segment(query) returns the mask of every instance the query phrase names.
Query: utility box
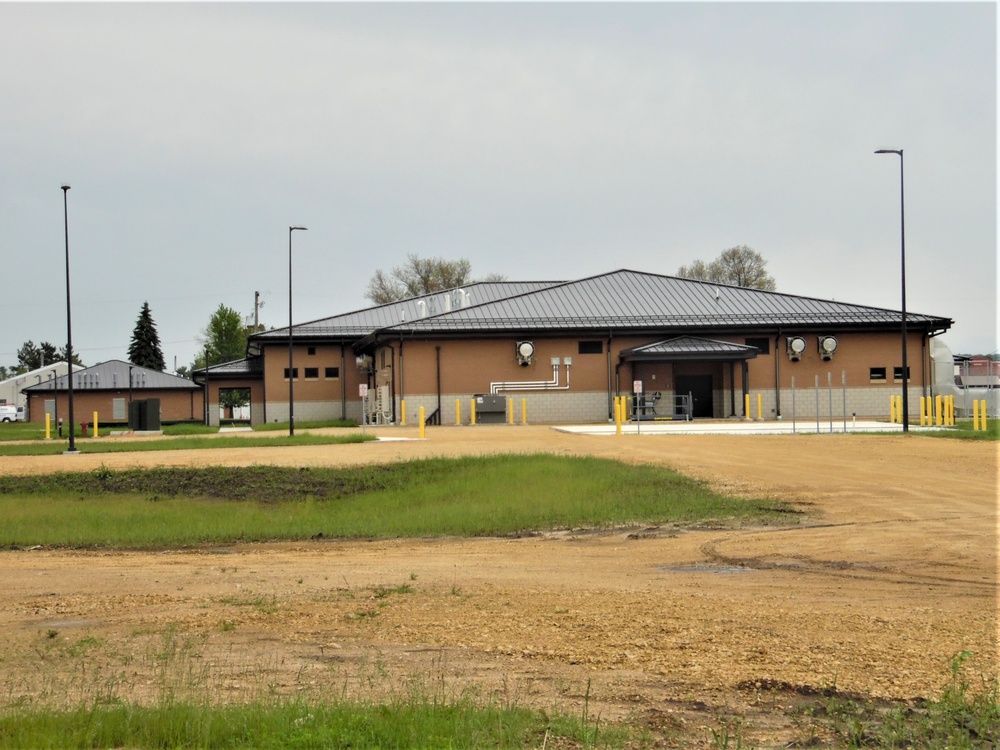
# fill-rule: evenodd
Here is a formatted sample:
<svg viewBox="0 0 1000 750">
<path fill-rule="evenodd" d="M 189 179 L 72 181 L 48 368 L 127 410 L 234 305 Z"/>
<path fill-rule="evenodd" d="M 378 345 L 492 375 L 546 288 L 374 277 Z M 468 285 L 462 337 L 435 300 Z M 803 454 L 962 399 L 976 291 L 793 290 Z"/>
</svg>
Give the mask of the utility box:
<svg viewBox="0 0 1000 750">
<path fill-rule="evenodd" d="M 507 400 L 505 396 L 493 394 L 475 395 L 476 415 L 476 422 L 482 424 L 502 424 L 506 422 L 507 412 Z"/>
<path fill-rule="evenodd" d="M 132 401 L 129 405 L 129 429 L 133 431 L 161 431 L 160 412 L 160 399 L 141 399 Z"/>
</svg>

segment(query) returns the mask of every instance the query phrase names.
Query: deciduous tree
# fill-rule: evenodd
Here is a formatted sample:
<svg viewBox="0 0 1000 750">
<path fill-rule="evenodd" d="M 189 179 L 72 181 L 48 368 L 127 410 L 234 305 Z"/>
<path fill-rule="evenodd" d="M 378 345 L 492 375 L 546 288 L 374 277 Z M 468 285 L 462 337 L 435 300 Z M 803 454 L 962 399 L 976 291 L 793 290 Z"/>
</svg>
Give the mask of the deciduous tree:
<svg viewBox="0 0 1000 750">
<path fill-rule="evenodd" d="M 696 260 L 688 266 L 681 266 L 676 274 L 681 277 L 717 283 L 771 291 L 776 290 L 776 282 L 766 270 L 767 262 L 760 253 L 745 245 L 740 245 L 723 251 L 717 258 L 706 264 L 703 260 Z"/>
<path fill-rule="evenodd" d="M 466 258 L 450 261 L 439 258 L 422 258 L 410 253 L 404 265 L 395 267 L 388 273 L 380 269 L 375 272 L 368 285 L 366 296 L 375 304 L 385 304 L 438 291 L 455 288 L 471 283 L 471 264 Z M 496 274 L 492 274 L 484 280 L 493 281 L 501 281 L 505 278 Z"/>
</svg>

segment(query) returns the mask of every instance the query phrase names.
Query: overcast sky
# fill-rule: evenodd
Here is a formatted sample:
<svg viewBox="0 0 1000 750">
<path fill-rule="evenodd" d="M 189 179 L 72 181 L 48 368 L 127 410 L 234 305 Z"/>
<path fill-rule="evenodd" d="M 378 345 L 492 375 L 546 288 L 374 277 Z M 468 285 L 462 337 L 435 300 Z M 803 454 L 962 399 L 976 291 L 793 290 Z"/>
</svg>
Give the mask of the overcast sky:
<svg viewBox="0 0 1000 750">
<path fill-rule="evenodd" d="M 221 302 L 250 317 L 256 291 L 262 292 L 261 322 L 270 327 L 288 324 L 288 226 L 308 226 L 294 235 L 294 319 L 303 322 L 366 307 L 365 288 L 375 270 L 401 265 L 408 255 L 470 259 L 474 275 L 500 273 L 512 280 L 569 280 L 624 268 L 664 274 L 742 243 L 762 252 L 781 292 L 900 309 L 899 157 L 872 154 L 878 148 L 905 149 L 907 308 L 956 320 L 944 340 L 955 353 L 997 351 L 997 19 L 995 3 L 284 4 L 0 4 L 0 240 L 4 281 L 0 295 L 0 364 L 13 365 L 23 341 L 66 343 L 63 183 L 68 183 L 74 348 L 87 365 L 126 355 L 142 302 L 151 306 L 169 368 L 192 363 L 208 319 Z"/>
</svg>

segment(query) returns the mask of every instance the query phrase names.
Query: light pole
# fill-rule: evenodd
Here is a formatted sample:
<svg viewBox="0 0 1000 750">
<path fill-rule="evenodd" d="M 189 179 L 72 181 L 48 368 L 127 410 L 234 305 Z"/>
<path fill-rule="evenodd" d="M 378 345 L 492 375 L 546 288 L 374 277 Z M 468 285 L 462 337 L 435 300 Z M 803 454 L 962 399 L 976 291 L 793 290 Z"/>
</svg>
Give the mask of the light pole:
<svg viewBox="0 0 1000 750">
<path fill-rule="evenodd" d="M 293 344 L 292 271 L 292 233 L 296 230 L 306 231 L 307 227 L 295 226 L 289 226 L 289 352 L 288 376 L 289 380 L 289 436 L 294 436 L 294 380 L 293 357 Z"/>
<path fill-rule="evenodd" d="M 904 190 L 904 167 L 903 150 L 881 149 L 874 152 L 878 154 L 897 154 L 900 159 L 900 192 L 901 254 L 901 284 L 902 306 L 902 400 L 903 432 L 908 432 L 909 425 L 908 408 L 908 386 L 907 335 L 906 288 L 905 253 L 905 213 Z"/>
<path fill-rule="evenodd" d="M 75 442 L 74 417 L 73 368 L 72 331 L 71 320 L 70 267 L 68 227 L 68 190 L 72 187 L 64 183 L 61 187 L 64 195 L 65 258 L 66 266 L 67 347 L 68 385 L 69 444 L 66 453 L 74 454 L 79 452 L 76 447 Z"/>
</svg>

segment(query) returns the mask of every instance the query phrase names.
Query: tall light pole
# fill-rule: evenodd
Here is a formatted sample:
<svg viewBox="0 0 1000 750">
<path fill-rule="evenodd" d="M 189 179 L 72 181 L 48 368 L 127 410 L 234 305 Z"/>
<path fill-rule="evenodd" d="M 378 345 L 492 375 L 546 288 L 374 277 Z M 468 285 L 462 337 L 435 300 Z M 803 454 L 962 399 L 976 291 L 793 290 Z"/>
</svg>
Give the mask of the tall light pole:
<svg viewBox="0 0 1000 750">
<path fill-rule="evenodd" d="M 289 361 L 288 368 L 289 390 L 289 436 L 294 436 L 294 380 L 293 357 L 293 336 L 292 287 L 292 235 L 293 231 L 298 230 L 304 231 L 308 228 L 299 226 L 289 226 L 289 326 Z"/>
<path fill-rule="evenodd" d="M 71 320 L 70 269 L 68 226 L 68 190 L 72 187 L 68 184 L 63 184 L 61 188 L 64 195 L 65 258 L 66 264 L 66 296 L 67 330 L 67 357 L 68 371 L 67 375 L 68 383 L 69 444 L 66 453 L 74 454 L 79 452 L 75 444 L 74 416 L 73 367 L 72 329 Z"/>
<path fill-rule="evenodd" d="M 903 432 L 908 432 L 909 425 L 908 408 L 908 387 L 907 334 L 906 287 L 905 254 L 905 212 L 904 189 L 904 167 L 903 150 L 881 149 L 874 152 L 878 154 L 897 154 L 900 159 L 900 186 L 901 260 L 902 327 L 902 400 Z"/>
</svg>

